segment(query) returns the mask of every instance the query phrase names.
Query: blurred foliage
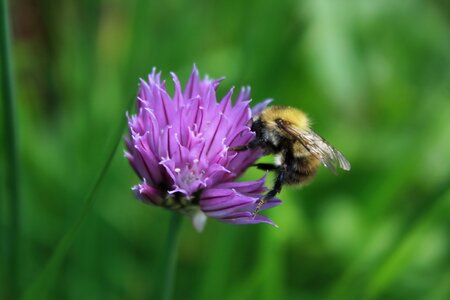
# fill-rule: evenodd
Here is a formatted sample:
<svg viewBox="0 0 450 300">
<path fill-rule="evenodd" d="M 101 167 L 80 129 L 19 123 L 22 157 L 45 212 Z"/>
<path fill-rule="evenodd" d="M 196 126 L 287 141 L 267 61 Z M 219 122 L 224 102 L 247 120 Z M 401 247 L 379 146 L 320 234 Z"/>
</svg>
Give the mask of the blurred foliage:
<svg viewBox="0 0 450 300">
<path fill-rule="evenodd" d="M 185 83 L 194 61 L 202 73 L 214 77 L 227 76 L 218 93 L 223 96 L 232 85 L 251 85 L 254 102 L 273 97 L 276 104 L 291 105 L 304 109 L 314 121 L 314 128 L 345 154 L 352 163 L 353 171 L 334 176 L 322 168 L 313 184 L 301 189 L 286 187 L 280 195 L 285 204 L 268 213 L 280 227 L 258 226 L 233 226 L 210 220 L 204 233 L 198 234 L 186 220 L 182 234 L 175 297 L 179 299 L 450 299 L 450 80 L 450 4 L 443 0 L 418 1 L 324 0 L 211 1 L 85 0 L 80 1 L 18 0 L 12 2 L 15 44 L 23 204 L 20 271 L 22 293 L 37 278 L 63 235 L 78 218 L 86 195 L 106 159 L 108 142 L 118 124 L 124 121 L 128 99 L 136 93 L 138 78 L 146 76 L 154 66 L 162 70 L 165 78 L 174 70 Z M 159 264 L 170 212 L 144 205 L 133 198 L 130 187 L 138 181 L 122 154 L 121 146 L 95 198 L 95 205 L 68 253 L 48 299 L 152 299 L 159 284 Z M 244 177 L 255 178 L 261 175 L 260 171 L 250 169 Z M 2 191 L 7 174 L 1 169 Z"/>
</svg>

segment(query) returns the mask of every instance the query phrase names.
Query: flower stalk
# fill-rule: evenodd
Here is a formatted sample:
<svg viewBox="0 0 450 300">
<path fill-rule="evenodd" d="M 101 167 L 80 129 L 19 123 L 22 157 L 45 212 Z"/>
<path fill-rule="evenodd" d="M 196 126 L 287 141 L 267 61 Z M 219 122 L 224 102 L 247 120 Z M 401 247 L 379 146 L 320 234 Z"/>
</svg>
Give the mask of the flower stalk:
<svg viewBox="0 0 450 300">
<path fill-rule="evenodd" d="M 5 184 L 6 190 L 6 204 L 7 210 L 4 215 L 7 222 L 6 231 L 2 235 L 5 239 L 3 242 L 6 248 L 6 261 L 4 262 L 6 266 L 5 283 L 5 288 L 9 290 L 6 297 L 12 299 L 17 299 L 19 277 L 18 272 L 19 231 L 20 203 L 18 161 L 17 153 L 16 120 L 15 105 L 14 84 L 11 34 L 9 14 L 9 6 L 7 0 L 0 0 L 0 16 L 1 64 L 3 114 L 3 119 L 5 154 L 4 160 L 6 172 L 6 180 Z"/>
<path fill-rule="evenodd" d="M 163 277 L 162 277 L 164 281 L 162 286 L 161 299 L 166 300 L 171 300 L 173 296 L 174 287 L 176 270 L 177 252 L 177 248 L 182 221 L 183 215 L 177 212 L 173 212 L 170 220 L 165 251 L 163 255 Z"/>
</svg>

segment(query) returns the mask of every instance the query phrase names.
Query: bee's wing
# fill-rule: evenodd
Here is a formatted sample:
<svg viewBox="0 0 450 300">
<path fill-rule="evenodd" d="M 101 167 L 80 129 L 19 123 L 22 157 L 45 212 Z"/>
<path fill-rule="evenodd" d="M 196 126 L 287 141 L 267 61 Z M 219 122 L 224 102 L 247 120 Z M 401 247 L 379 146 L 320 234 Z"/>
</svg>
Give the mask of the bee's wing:
<svg viewBox="0 0 450 300">
<path fill-rule="evenodd" d="M 341 152 L 340 152 L 332 146 L 327 143 L 327 141 L 310 129 L 306 130 L 301 130 L 295 127 L 290 125 L 283 122 L 278 122 L 279 127 L 296 139 L 313 155 L 320 160 L 322 164 L 336 174 L 336 162 L 340 168 L 347 171 L 351 169 L 351 165 Z"/>
</svg>

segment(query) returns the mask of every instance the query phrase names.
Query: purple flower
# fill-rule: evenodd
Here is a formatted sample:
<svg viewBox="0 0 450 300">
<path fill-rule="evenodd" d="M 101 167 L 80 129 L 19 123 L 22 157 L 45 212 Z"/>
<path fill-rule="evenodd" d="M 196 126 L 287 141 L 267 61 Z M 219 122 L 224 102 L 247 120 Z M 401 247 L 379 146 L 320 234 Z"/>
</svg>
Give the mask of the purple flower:
<svg viewBox="0 0 450 300">
<path fill-rule="evenodd" d="M 176 74 L 171 73 L 175 88 L 172 98 L 167 92 L 165 82 L 160 80 L 160 74 L 153 70 L 146 81 L 141 79 L 137 100 L 137 114 L 128 117 L 129 135 L 126 139 L 126 157 L 140 178 L 141 183 L 133 187 L 137 197 L 145 203 L 156 205 L 185 214 L 192 218 L 194 226 L 201 231 L 208 216 L 224 222 L 237 224 L 272 223 L 271 219 L 260 215 L 252 216 L 256 203 L 265 191 L 264 183 L 265 177 L 253 182 L 237 182 L 236 179 L 263 154 L 260 150 L 247 151 L 236 153 L 227 148 L 245 144 L 255 137 L 249 127 L 252 114 L 249 104 L 250 88 L 242 88 L 233 106 L 232 103 L 233 88 L 217 103 L 216 91 L 222 79 L 216 80 L 206 78 L 202 81 L 195 66 L 183 92 Z M 263 210 L 282 203 L 277 199 L 273 199 L 264 205 Z M 256 110 L 262 110 L 261 104 Z"/>
</svg>

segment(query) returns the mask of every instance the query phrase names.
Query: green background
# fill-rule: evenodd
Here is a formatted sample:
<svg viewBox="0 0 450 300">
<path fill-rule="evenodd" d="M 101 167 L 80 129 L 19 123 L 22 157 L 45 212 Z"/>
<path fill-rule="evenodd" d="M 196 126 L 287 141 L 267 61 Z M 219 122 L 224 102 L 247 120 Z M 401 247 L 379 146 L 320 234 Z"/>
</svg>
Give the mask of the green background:
<svg viewBox="0 0 450 300">
<path fill-rule="evenodd" d="M 291 1 L 208 1 L 152 1 L 144 0 L 122 1 L 44 1 L 21 0 L 13 2 L 12 11 L 20 157 L 21 227 L 19 259 L 20 293 L 24 293 L 41 273 L 62 237 L 80 216 L 84 200 L 106 160 L 118 127 L 123 125 L 129 100 L 136 92 L 139 77 L 145 77 L 155 65 L 168 80 L 170 71 L 176 71 L 184 85 L 195 62 L 202 75 L 227 76 L 217 94 L 222 97 L 231 86 L 251 85 L 254 103 L 273 97 L 275 104 L 296 106 L 307 112 L 313 121 L 313 128 L 344 153 L 352 164 L 351 172 L 342 172 L 336 177 L 322 167 L 314 183 L 304 188 L 286 187 L 280 196 L 284 204 L 266 213 L 279 225 L 278 229 L 265 225 L 235 226 L 209 220 L 204 232 L 198 235 L 186 219 L 181 232 L 175 299 L 450 299 L 450 7 L 448 1 L 327 0 Z M 122 141 L 94 198 L 94 205 L 53 277 L 49 276 L 33 291 L 35 298 L 56 299 L 154 299 L 160 283 L 161 262 L 170 212 L 134 200 L 130 188 L 139 181 L 124 158 Z M 8 220 L 4 184 L 8 175 L 4 169 L 4 146 L 1 150 L 2 244 L 7 247 Z M 0 299 L 6 299 L 7 275 L 2 266 Z M 243 177 L 248 180 L 261 177 L 261 171 L 249 170 Z M 10 258 L 1 255 L 0 267 Z M 1 131 L 2 146 L 7 143 Z"/>
</svg>

